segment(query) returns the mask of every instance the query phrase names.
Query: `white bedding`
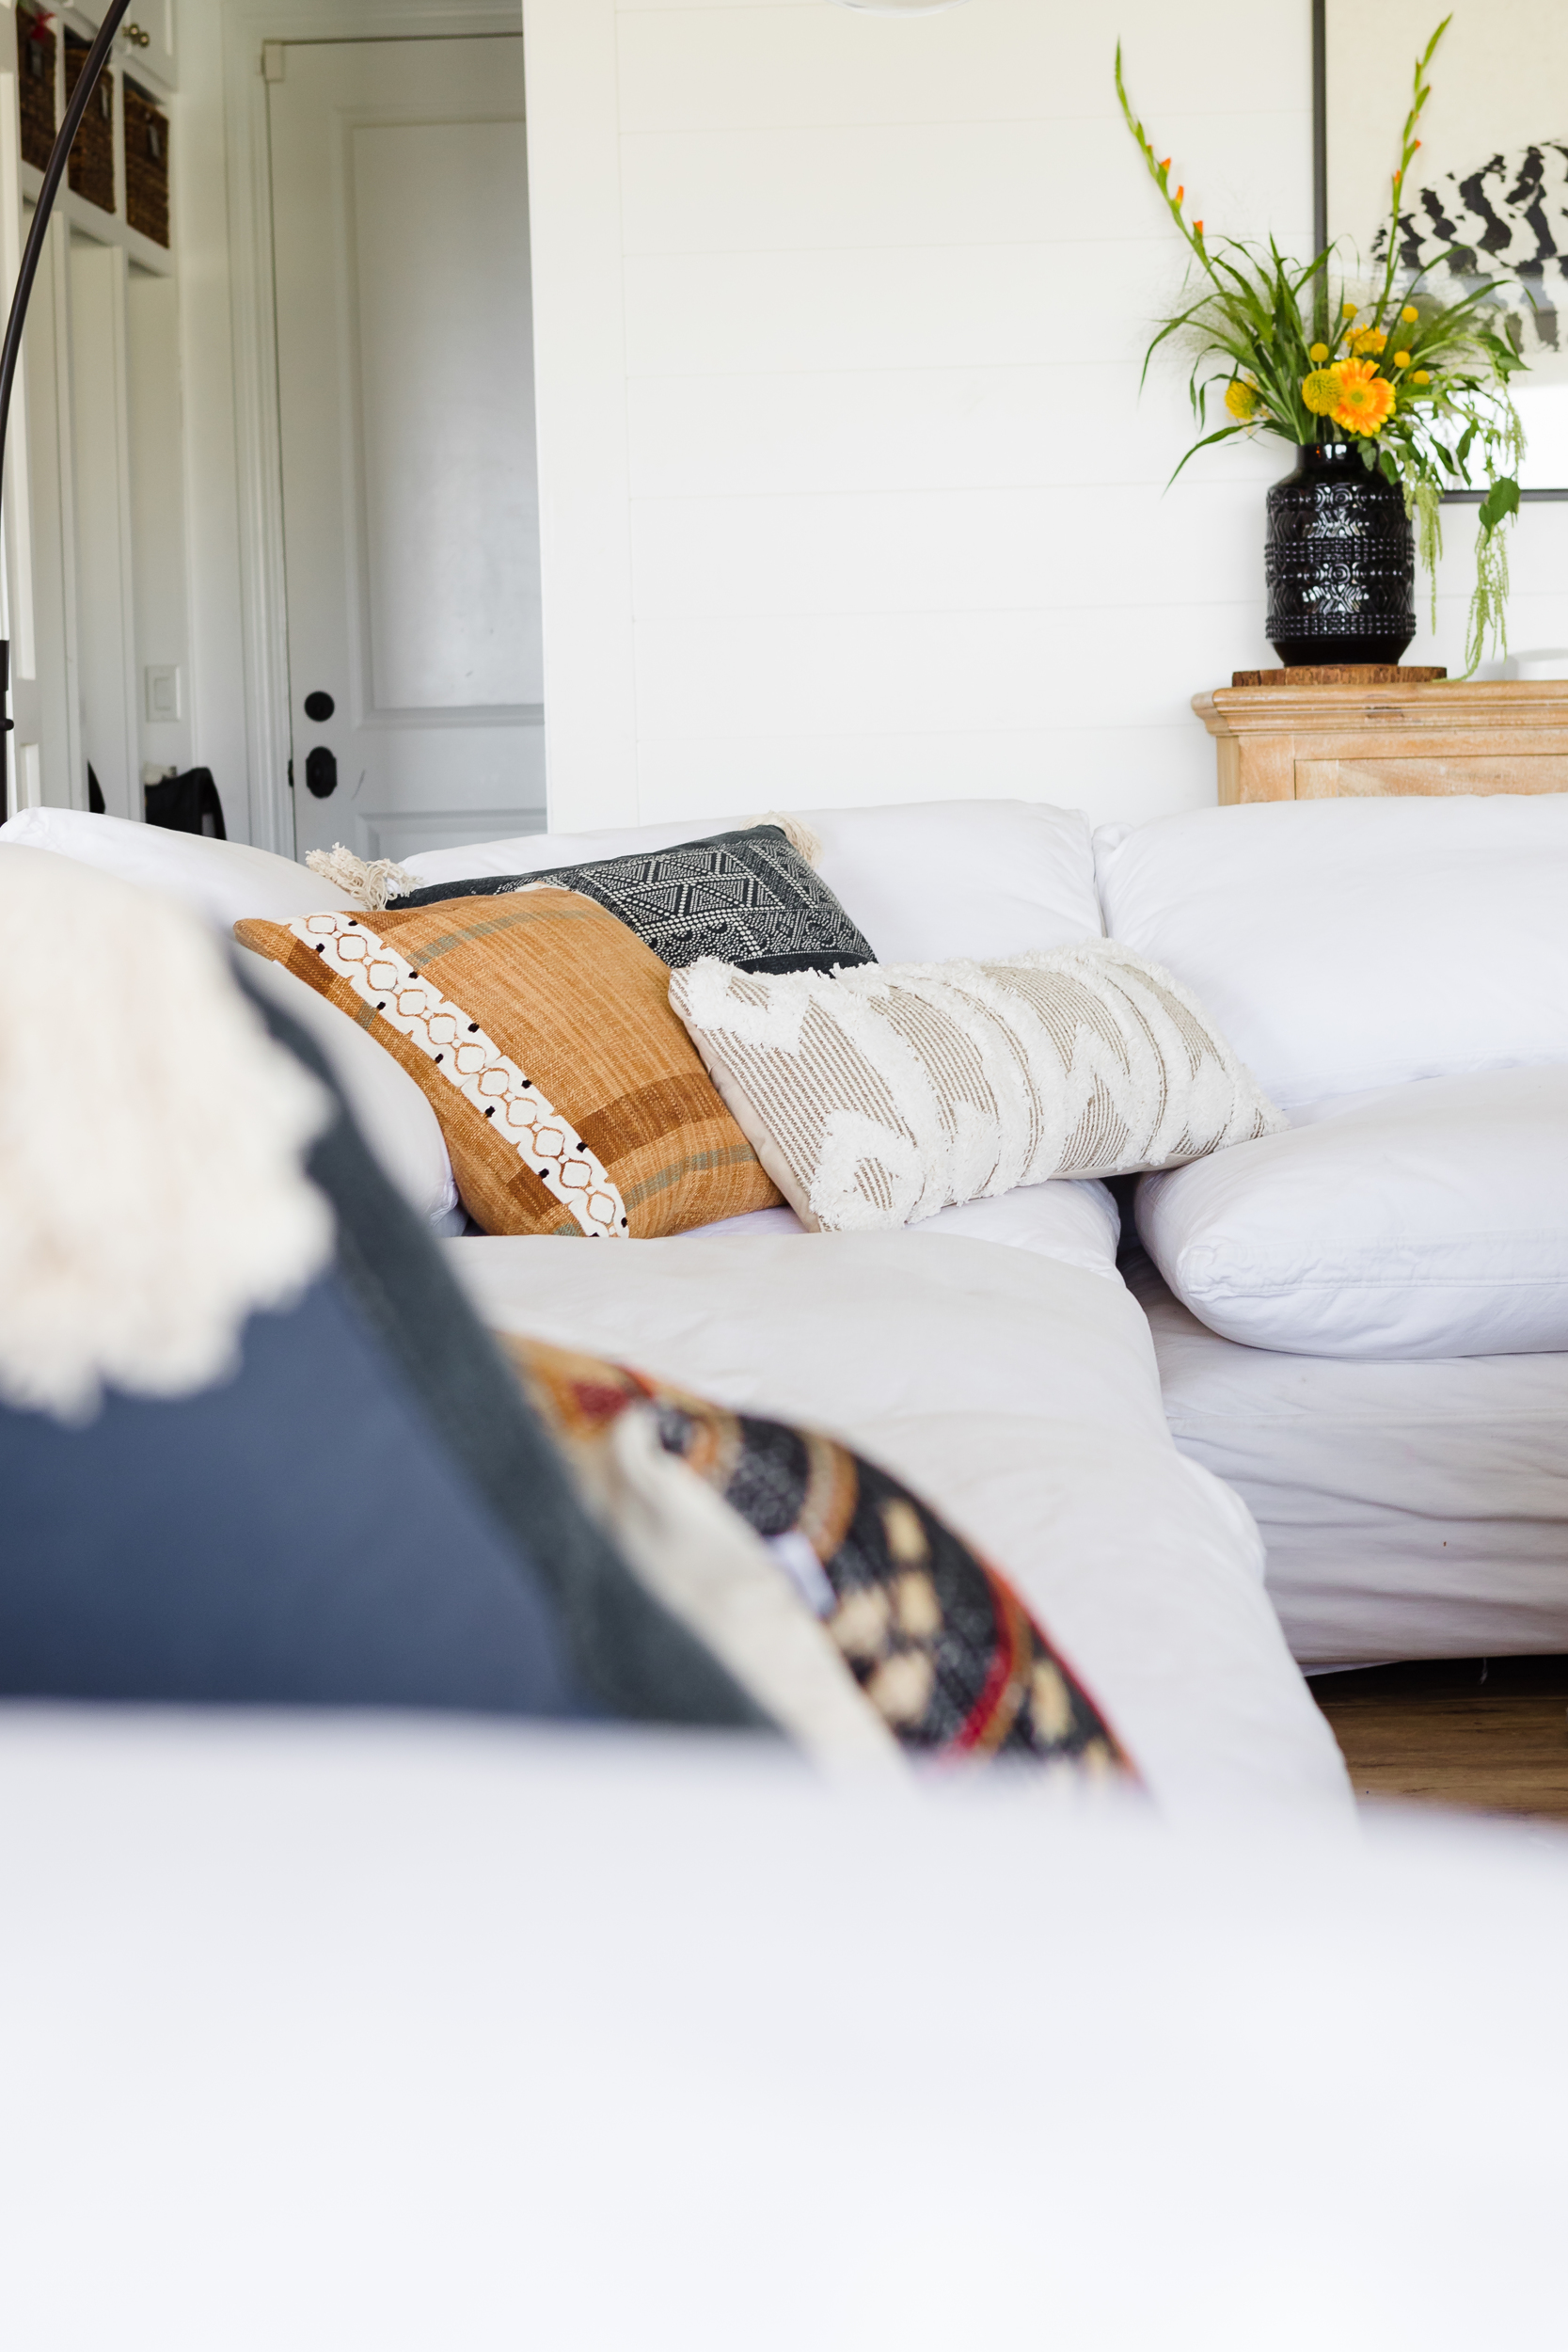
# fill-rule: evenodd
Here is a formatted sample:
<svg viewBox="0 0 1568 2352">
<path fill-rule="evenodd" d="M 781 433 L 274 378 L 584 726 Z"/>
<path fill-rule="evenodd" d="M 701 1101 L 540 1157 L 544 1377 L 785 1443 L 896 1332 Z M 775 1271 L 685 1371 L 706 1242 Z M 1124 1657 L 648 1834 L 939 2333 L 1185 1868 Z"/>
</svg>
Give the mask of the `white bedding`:
<svg viewBox="0 0 1568 2352">
<path fill-rule="evenodd" d="M 831 1428 L 911 1483 L 1014 1579 L 1105 1708 L 1164 1810 L 1173 1815 L 1264 1800 L 1345 1809 L 1350 1794 L 1338 1750 L 1291 1661 L 1263 1592 L 1258 1534 L 1236 1497 L 1177 1453 L 1166 1430 L 1148 1326 L 1122 1283 L 1025 1248 L 906 1232 L 866 1235 L 692 1236 L 589 1248 L 551 1239 L 471 1239 L 445 1244 L 449 1261 L 491 1325 L 607 1354 L 741 1406 Z"/>
<path fill-rule="evenodd" d="M 1130 1284 L 1149 1316 L 1170 1428 L 1181 1452 L 1233 1486 L 1253 1511 L 1267 1549 L 1267 1583 L 1294 1656 L 1308 1666 L 1352 1665 L 1390 1660 L 1568 1651 L 1568 1355 L 1535 1354 L 1419 1361 L 1367 1362 L 1270 1352 L 1217 1337 L 1175 1299 L 1140 1251 L 1125 1265 Z"/>
</svg>

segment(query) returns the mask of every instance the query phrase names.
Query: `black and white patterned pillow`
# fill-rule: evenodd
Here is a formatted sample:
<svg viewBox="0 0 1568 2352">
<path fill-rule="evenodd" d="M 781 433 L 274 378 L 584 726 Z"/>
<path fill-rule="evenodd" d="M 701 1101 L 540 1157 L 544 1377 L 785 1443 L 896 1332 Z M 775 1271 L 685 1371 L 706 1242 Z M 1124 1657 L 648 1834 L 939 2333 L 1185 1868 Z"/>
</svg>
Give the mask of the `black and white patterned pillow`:
<svg viewBox="0 0 1568 2352">
<path fill-rule="evenodd" d="M 500 895 L 543 884 L 581 892 L 621 920 L 673 969 L 710 956 L 752 973 L 818 971 L 876 962 L 874 952 L 835 897 L 778 826 L 764 825 L 668 848 L 533 873 L 483 877 L 425 886 L 395 899 L 399 910 L 462 897 Z"/>
</svg>

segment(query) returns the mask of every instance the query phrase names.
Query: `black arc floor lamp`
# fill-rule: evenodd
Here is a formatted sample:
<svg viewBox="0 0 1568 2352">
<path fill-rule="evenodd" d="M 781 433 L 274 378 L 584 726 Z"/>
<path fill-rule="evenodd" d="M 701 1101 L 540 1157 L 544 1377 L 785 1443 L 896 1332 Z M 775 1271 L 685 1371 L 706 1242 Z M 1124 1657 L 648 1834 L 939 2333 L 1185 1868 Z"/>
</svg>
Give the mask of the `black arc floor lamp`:
<svg viewBox="0 0 1568 2352">
<path fill-rule="evenodd" d="M 131 0 L 112 0 L 71 92 L 46 167 L 23 255 L 0 353 L 0 486 L 3 483 L 4 462 L 11 398 L 28 306 L 52 211 L 74 138 Z M 0 744 L 14 725 L 8 709 L 9 640 L 0 638 Z M 8 747 L 0 760 L 5 788 L 4 813 L 9 813 Z"/>
</svg>

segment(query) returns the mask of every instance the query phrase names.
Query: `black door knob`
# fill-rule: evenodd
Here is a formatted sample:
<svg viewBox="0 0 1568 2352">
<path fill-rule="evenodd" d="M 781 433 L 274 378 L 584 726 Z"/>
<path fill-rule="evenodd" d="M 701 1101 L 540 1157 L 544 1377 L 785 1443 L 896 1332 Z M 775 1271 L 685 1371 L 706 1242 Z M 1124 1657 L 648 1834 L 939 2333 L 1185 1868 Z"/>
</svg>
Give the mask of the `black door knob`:
<svg viewBox="0 0 1568 2352">
<path fill-rule="evenodd" d="M 317 723 L 323 723 L 331 719 L 335 711 L 335 702 L 332 694 L 321 690 L 315 690 L 306 695 L 303 706 L 306 716 Z"/>
<path fill-rule="evenodd" d="M 310 793 L 319 799 L 329 797 L 336 788 L 338 781 L 337 762 L 333 754 L 325 745 L 317 745 L 310 750 L 306 761 L 306 783 Z"/>
</svg>

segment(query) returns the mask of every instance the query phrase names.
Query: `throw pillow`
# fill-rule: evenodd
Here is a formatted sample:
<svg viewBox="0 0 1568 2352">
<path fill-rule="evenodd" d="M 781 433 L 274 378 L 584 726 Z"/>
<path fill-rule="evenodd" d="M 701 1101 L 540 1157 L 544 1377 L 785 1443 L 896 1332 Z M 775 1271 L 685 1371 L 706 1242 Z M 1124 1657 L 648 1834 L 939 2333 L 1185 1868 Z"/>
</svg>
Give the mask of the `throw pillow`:
<svg viewBox="0 0 1568 2352">
<path fill-rule="evenodd" d="M 777 825 L 762 825 L 677 846 L 529 874 L 482 876 L 471 881 L 433 884 L 397 898 L 399 910 L 462 897 L 507 894 L 549 884 L 586 895 L 627 925 L 669 967 L 679 968 L 708 955 L 748 970 L 774 973 L 860 965 L 875 961 L 870 946 L 827 885 Z"/>
<path fill-rule="evenodd" d="M 646 1421 L 656 1446 L 704 1483 L 767 1549 L 779 1594 L 792 1594 L 798 1616 L 818 1622 L 878 1720 L 907 1753 L 942 1760 L 1009 1758 L 1063 1767 L 1091 1778 L 1136 1776 L 1102 1714 L 1007 1581 L 902 1485 L 830 1436 L 725 1408 L 614 1364 L 516 1336 L 501 1335 L 530 1400 L 601 1509 L 612 1490 L 607 1470 L 627 1422 Z M 694 1627 L 776 1718 L 800 1737 L 797 1711 L 759 1688 L 705 1613 Z M 632 1557 L 641 1549 L 618 1512 L 611 1530 Z"/>
<path fill-rule="evenodd" d="M 485 898 L 375 914 L 308 914 L 288 924 L 245 921 L 235 927 L 239 940 L 309 981 L 384 1046 L 422 1088 L 443 1129 L 461 1201 L 483 1232 L 617 1238 L 663 1235 L 777 1203 L 778 1195 L 712 1085 L 667 1000 L 668 970 L 622 923 L 582 896 L 547 888 L 499 899 Z"/>
<path fill-rule="evenodd" d="M 808 1227 L 837 1232 L 897 1227 L 954 1204 L 1055 1177 L 1099 1177 L 1179 1165 L 1225 1145 L 1277 1132 L 1285 1123 L 1188 993 L 1157 967 L 1112 942 L 1096 942 L 997 962 L 888 965 L 836 976 L 753 977 L 708 960 L 671 977 L 671 999 L 697 1042 L 721 1094 L 791 1205 Z"/>
</svg>

